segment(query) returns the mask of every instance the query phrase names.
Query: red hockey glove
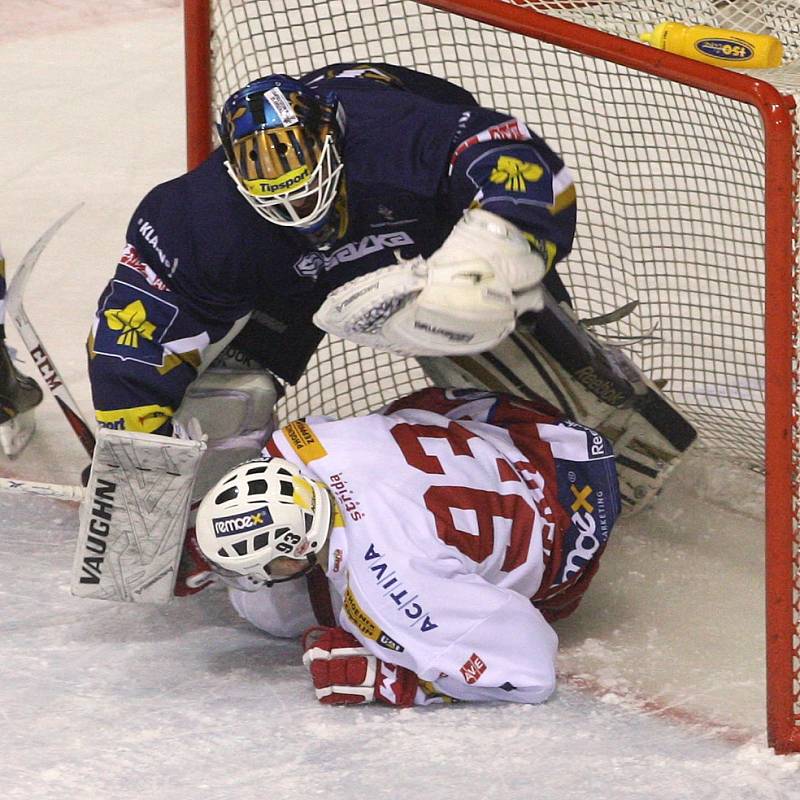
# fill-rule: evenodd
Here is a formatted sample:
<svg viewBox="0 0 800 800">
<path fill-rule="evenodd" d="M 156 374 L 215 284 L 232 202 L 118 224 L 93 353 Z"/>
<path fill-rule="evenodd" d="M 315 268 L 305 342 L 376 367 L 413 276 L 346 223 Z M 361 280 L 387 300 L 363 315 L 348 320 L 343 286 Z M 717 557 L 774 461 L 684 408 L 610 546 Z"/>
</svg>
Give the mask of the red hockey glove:
<svg viewBox="0 0 800 800">
<path fill-rule="evenodd" d="M 382 661 L 369 653 L 354 636 L 338 627 L 312 627 L 305 632 L 303 640 L 303 663 L 309 668 L 318 700 L 324 704 L 354 704 L 372 702 L 379 702 L 393 706 L 406 707 L 413 705 L 418 681 L 415 673 L 403 667 Z"/>
<path fill-rule="evenodd" d="M 192 595 L 217 582 L 218 576 L 212 571 L 211 566 L 201 552 L 197 542 L 194 526 L 187 529 L 173 594 L 180 597 Z"/>
</svg>

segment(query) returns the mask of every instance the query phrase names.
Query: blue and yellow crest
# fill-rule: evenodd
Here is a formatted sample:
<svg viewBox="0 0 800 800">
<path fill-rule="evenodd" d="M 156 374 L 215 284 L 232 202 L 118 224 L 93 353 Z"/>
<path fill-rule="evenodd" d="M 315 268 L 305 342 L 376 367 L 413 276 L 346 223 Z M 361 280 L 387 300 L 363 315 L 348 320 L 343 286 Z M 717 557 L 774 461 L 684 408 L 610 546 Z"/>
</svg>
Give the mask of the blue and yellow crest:
<svg viewBox="0 0 800 800">
<path fill-rule="evenodd" d="M 130 284 L 114 279 L 111 284 L 112 288 L 100 310 L 96 335 L 93 342 L 94 353 L 162 367 L 164 359 L 164 350 L 161 344 L 179 314 L 177 306 Z"/>
</svg>

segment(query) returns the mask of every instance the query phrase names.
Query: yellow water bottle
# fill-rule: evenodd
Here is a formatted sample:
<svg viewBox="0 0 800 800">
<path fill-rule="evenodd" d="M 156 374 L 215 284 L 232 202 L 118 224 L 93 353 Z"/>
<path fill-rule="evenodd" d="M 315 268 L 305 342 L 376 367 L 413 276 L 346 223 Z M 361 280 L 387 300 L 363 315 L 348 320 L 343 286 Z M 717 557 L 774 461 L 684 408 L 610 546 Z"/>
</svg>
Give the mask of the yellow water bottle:
<svg viewBox="0 0 800 800">
<path fill-rule="evenodd" d="M 700 25 L 691 26 L 672 21 L 665 21 L 656 26 L 652 32 L 641 34 L 640 39 L 659 49 L 685 56 L 706 63 L 731 68 L 764 68 L 781 66 L 783 50 L 781 42 L 772 35 L 724 29 Z"/>
</svg>

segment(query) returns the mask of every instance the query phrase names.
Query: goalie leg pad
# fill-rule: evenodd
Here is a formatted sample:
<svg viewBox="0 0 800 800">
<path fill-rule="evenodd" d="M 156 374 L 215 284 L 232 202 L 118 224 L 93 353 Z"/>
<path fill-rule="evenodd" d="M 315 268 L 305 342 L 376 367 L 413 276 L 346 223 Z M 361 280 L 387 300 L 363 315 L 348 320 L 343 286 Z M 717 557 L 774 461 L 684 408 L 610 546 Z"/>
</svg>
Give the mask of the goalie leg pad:
<svg viewBox="0 0 800 800">
<path fill-rule="evenodd" d="M 263 369 L 237 369 L 228 367 L 225 362 L 216 362 L 199 376 L 189 388 L 175 416 L 176 426 L 189 429 L 191 420 L 196 420 L 202 433 L 207 437 L 207 447 L 195 486 L 195 496 L 199 498 L 228 470 L 239 463 L 258 456 L 268 437 L 275 430 L 274 407 L 280 395 L 279 388 L 272 376 Z"/>
<path fill-rule="evenodd" d="M 422 367 L 435 384 L 442 386 L 474 387 L 507 392 L 530 398 L 539 396 L 558 408 L 568 417 L 599 431 L 613 443 L 624 509 L 628 514 L 643 509 L 658 493 L 664 480 L 696 438 L 696 430 L 656 385 L 642 373 L 621 350 L 602 344 L 579 323 L 571 311 L 548 298 L 546 309 L 537 316 L 535 332 L 528 326 L 520 325 L 515 332 L 493 350 L 476 356 L 420 360 Z"/>
</svg>

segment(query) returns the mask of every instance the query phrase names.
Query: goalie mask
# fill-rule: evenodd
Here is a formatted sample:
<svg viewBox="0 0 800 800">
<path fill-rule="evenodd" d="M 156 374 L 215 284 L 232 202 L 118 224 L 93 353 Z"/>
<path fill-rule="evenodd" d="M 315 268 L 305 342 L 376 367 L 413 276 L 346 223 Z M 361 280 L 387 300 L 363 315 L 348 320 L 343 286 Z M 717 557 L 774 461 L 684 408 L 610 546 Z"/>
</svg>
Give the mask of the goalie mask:
<svg viewBox="0 0 800 800">
<path fill-rule="evenodd" d="M 343 112 L 332 92 L 321 97 L 303 83 L 281 74 L 258 79 L 233 94 L 223 106 L 218 130 L 227 157 L 226 166 L 241 193 L 259 214 L 273 224 L 294 227 L 313 233 L 325 225 L 342 183 L 341 142 L 343 131 Z"/>
<path fill-rule="evenodd" d="M 326 543 L 332 520 L 332 502 L 325 487 L 306 478 L 295 465 L 281 458 L 268 458 L 248 461 L 232 469 L 211 488 L 199 506 L 196 522 L 197 544 L 215 572 L 225 578 L 242 579 L 235 582 L 238 588 L 255 589 L 298 577 L 309 571 L 316 563 L 316 555 Z M 272 577 L 269 568 L 270 562 L 280 557 L 307 561 L 307 568 L 289 577 Z"/>
</svg>

